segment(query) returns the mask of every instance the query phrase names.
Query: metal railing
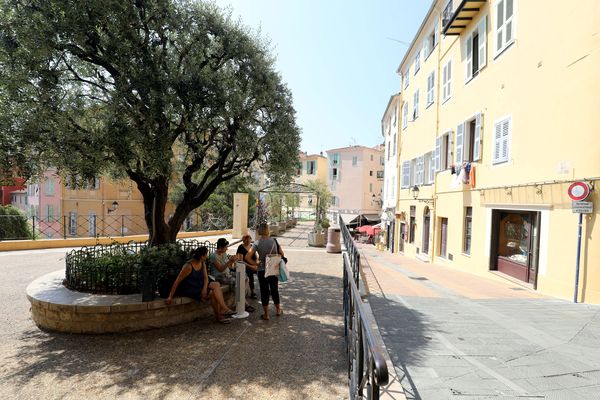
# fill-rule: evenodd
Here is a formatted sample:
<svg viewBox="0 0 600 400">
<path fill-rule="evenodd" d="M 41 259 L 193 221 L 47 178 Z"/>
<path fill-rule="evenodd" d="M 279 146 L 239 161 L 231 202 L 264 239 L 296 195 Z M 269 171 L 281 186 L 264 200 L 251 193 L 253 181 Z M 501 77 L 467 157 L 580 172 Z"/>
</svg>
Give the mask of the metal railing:
<svg viewBox="0 0 600 400">
<path fill-rule="evenodd" d="M 120 237 L 134 235 L 148 235 L 148 228 L 143 215 L 90 215 L 84 216 L 72 214 L 62 216 L 41 218 L 36 216 L 28 217 L 20 215 L 0 215 L 0 240 L 17 240 L 60 239 L 90 237 Z M 200 231 L 221 230 L 231 228 L 232 224 L 227 217 L 218 215 L 197 213 L 190 214 L 181 227 L 181 231 Z M 14 229 L 17 225 L 20 229 Z"/>
<path fill-rule="evenodd" d="M 354 280 L 349 278 L 353 274 L 348 253 L 344 252 L 343 256 L 344 262 L 344 311 L 345 333 L 348 357 L 348 374 L 350 399 L 361 399 L 365 397 L 369 399 L 379 399 L 381 386 L 387 385 L 389 378 L 387 364 L 381 348 L 376 342 L 372 331 L 369 325 L 363 303 Z"/>
<path fill-rule="evenodd" d="M 339 216 L 339 224 L 346 249 L 343 254 L 343 292 L 344 326 L 348 357 L 348 374 L 350 399 L 361 399 L 365 397 L 369 399 L 379 399 L 380 393 L 380 387 L 386 385 L 390 379 L 382 348 L 376 342 L 367 318 L 367 314 L 358 288 L 360 273 L 360 254 L 352 239 L 352 237 L 341 216 Z"/>
</svg>

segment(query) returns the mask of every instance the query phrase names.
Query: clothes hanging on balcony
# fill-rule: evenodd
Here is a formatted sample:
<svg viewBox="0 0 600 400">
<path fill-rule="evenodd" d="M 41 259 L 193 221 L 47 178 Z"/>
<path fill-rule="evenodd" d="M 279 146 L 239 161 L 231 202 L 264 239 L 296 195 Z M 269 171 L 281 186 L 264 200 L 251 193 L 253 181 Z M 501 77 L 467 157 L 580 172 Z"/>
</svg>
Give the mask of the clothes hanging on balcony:
<svg viewBox="0 0 600 400">
<path fill-rule="evenodd" d="M 469 181 L 472 188 L 475 188 L 476 186 L 475 167 L 475 165 L 472 165 L 470 170 L 469 177 Z"/>
</svg>

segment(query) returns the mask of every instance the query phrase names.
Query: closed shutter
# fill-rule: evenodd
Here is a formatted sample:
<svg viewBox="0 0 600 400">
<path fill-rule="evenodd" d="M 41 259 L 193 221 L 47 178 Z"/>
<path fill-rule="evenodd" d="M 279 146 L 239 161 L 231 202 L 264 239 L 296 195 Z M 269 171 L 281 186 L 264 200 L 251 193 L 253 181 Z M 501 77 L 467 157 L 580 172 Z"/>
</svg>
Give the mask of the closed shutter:
<svg viewBox="0 0 600 400">
<path fill-rule="evenodd" d="M 478 60 L 479 64 L 477 69 L 480 70 L 486 65 L 486 34 L 487 25 L 486 20 L 488 19 L 484 16 L 478 25 L 479 44 L 478 45 L 479 49 L 478 50 Z"/>
<path fill-rule="evenodd" d="M 453 147 L 453 140 L 452 131 L 447 132 L 448 141 L 448 145 L 446 151 L 446 162 L 444 166 L 443 164 L 443 168 L 449 168 L 453 163 L 452 153 Z"/>
<path fill-rule="evenodd" d="M 410 181 L 410 161 L 404 161 L 402 164 L 402 187 L 405 188 L 409 187 Z"/>
<path fill-rule="evenodd" d="M 416 184 L 419 185 L 423 185 L 424 179 L 424 158 L 425 157 L 421 156 L 417 158 L 416 163 L 417 170 L 416 177 Z"/>
<path fill-rule="evenodd" d="M 481 157 L 481 132 L 483 120 L 481 115 L 483 114 L 479 113 L 476 115 L 475 122 L 474 142 L 473 145 L 473 161 L 478 161 Z"/>
<path fill-rule="evenodd" d="M 510 122 L 511 122 L 510 118 L 503 121 L 502 126 L 501 153 L 500 157 L 502 161 L 508 161 L 509 144 Z"/>
<path fill-rule="evenodd" d="M 456 143 L 456 159 L 455 161 L 457 165 L 461 164 L 463 160 L 463 140 L 465 123 L 462 123 L 457 126 Z"/>
<path fill-rule="evenodd" d="M 473 52 L 471 36 L 467 37 L 466 46 L 467 51 L 465 67 L 466 67 L 465 81 L 468 81 L 472 79 L 473 63 Z"/>
<path fill-rule="evenodd" d="M 441 169 L 441 149 L 442 137 L 437 137 L 436 140 L 435 144 L 434 157 L 434 166 L 435 172 L 440 171 Z"/>
<path fill-rule="evenodd" d="M 423 47 L 424 58 L 426 58 L 428 57 L 430 53 L 429 52 L 429 42 L 427 38 L 424 42 Z"/>
<path fill-rule="evenodd" d="M 452 64 L 450 60 L 447 64 L 447 97 L 449 98 L 451 95 L 451 86 L 452 68 L 451 66 Z"/>
<path fill-rule="evenodd" d="M 495 124 L 494 144 L 493 161 L 495 163 L 501 162 L 500 161 L 501 146 L 502 134 L 502 122 Z"/>
</svg>

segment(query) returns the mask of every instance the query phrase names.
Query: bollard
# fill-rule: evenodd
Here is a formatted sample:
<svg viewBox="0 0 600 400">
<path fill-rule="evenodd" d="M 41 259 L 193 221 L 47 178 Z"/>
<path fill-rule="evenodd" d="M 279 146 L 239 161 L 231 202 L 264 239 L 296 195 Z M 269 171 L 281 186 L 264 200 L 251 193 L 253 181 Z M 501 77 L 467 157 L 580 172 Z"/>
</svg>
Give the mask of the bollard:
<svg viewBox="0 0 600 400">
<path fill-rule="evenodd" d="M 328 228 L 328 242 L 326 246 L 326 251 L 329 253 L 341 253 L 340 234 L 340 228 L 336 226 L 332 226 Z"/>
<path fill-rule="evenodd" d="M 236 261 L 236 283 L 235 290 L 236 310 L 236 314 L 232 316 L 235 318 L 247 318 L 249 315 L 249 313 L 245 311 L 245 283 L 246 273 L 245 275 L 246 266 L 243 261 Z"/>
</svg>

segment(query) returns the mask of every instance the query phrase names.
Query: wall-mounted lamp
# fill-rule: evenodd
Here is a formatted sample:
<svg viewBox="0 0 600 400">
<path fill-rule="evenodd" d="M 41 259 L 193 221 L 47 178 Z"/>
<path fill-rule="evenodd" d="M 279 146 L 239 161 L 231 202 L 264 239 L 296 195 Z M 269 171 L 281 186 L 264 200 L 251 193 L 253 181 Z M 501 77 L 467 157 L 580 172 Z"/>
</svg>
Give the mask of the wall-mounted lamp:
<svg viewBox="0 0 600 400">
<path fill-rule="evenodd" d="M 110 208 L 108 208 L 108 214 L 110 214 L 118 209 L 119 203 L 117 201 L 113 201 Z"/>
<path fill-rule="evenodd" d="M 415 200 L 418 198 L 420 189 L 419 188 L 417 185 L 414 185 L 411 189 L 412 195 Z"/>
<path fill-rule="evenodd" d="M 505 187 L 505 191 L 506 195 L 511 196 L 512 196 L 512 188 L 510 187 Z"/>
<path fill-rule="evenodd" d="M 372 194 L 372 204 L 374 203 L 380 206 L 381 206 L 383 202 L 381 198 L 381 195 L 378 195 Z"/>
<path fill-rule="evenodd" d="M 535 191 L 536 189 L 536 194 L 538 195 L 542 195 L 543 192 L 542 191 L 543 186 L 540 184 L 536 184 L 535 186 L 534 184 Z"/>
</svg>

